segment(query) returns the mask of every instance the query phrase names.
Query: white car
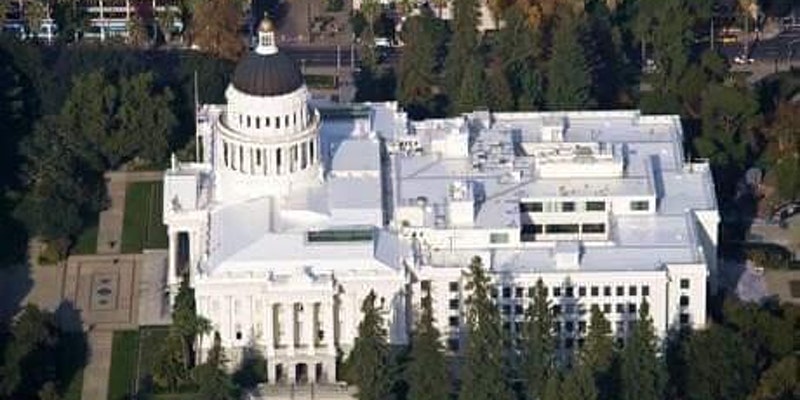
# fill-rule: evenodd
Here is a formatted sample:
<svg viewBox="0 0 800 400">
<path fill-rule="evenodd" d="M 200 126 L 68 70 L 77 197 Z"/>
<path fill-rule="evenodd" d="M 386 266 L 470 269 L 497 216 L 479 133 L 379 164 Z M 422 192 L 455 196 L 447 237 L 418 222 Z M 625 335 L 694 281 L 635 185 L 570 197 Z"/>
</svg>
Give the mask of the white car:
<svg viewBox="0 0 800 400">
<path fill-rule="evenodd" d="M 384 37 L 379 37 L 375 38 L 374 43 L 375 47 L 391 47 L 391 43 L 389 39 Z"/>
</svg>

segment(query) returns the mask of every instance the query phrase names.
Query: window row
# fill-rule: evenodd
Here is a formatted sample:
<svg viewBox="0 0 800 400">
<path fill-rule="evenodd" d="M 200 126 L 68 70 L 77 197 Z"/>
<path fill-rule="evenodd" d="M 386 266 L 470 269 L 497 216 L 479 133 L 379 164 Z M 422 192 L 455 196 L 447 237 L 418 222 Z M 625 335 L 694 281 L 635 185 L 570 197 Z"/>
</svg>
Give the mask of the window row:
<svg viewBox="0 0 800 400">
<path fill-rule="evenodd" d="M 545 286 L 542 288 L 545 296 L 574 298 L 572 297 L 597 297 L 601 295 L 608 297 L 613 295 L 618 296 L 636 296 L 650 296 L 650 290 L 649 285 L 630 285 L 626 287 L 622 285 L 612 286 L 608 285 L 602 286 L 557 286 L 549 287 Z M 503 298 L 521 298 L 525 296 L 525 287 L 518 287 L 504 286 L 500 288 L 492 288 L 492 296 L 497 298 L 500 293 Z M 536 286 L 527 287 L 527 296 L 532 299 L 536 293 Z M 453 282 L 451 282 L 451 292 L 453 287 Z M 457 282 L 455 287 L 457 290 Z"/>
<path fill-rule="evenodd" d="M 585 223 L 583 224 L 524 224 L 521 228 L 520 232 L 523 237 L 534 235 L 545 233 L 548 234 L 576 234 L 580 233 L 591 234 L 601 234 L 606 232 L 605 223 Z"/>
<path fill-rule="evenodd" d="M 317 153 L 314 139 L 283 148 L 271 149 L 251 147 L 223 141 L 222 153 L 224 166 L 234 171 L 239 171 L 246 174 L 257 175 L 279 175 L 305 169 L 316 164 Z"/>
<path fill-rule="evenodd" d="M 573 201 L 551 202 L 528 202 L 524 201 L 519 203 L 519 209 L 521 213 L 563 212 L 574 212 L 578 211 L 597 212 L 605 211 L 607 207 L 606 201 L 593 201 L 579 202 Z M 629 203 L 630 210 L 635 211 L 649 211 L 650 202 L 646 200 L 636 200 Z"/>
<path fill-rule="evenodd" d="M 295 112 L 291 114 L 287 114 L 280 116 L 256 116 L 241 114 L 239 116 L 239 128 L 256 129 L 268 128 L 281 129 L 295 128 L 298 129 L 305 129 L 309 122 L 309 113 L 306 107 L 302 107 L 299 112 Z"/>
</svg>

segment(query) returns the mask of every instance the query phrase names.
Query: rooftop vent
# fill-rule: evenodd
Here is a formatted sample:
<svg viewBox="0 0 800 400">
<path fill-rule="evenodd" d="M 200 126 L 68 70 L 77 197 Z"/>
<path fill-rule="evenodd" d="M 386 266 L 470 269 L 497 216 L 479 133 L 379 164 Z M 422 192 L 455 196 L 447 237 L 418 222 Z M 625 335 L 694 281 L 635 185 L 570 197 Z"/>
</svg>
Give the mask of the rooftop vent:
<svg viewBox="0 0 800 400">
<path fill-rule="evenodd" d="M 556 269 L 563 270 L 567 270 L 578 269 L 580 264 L 581 247 L 579 241 L 556 241 L 554 252 L 555 254 L 555 263 Z"/>
</svg>

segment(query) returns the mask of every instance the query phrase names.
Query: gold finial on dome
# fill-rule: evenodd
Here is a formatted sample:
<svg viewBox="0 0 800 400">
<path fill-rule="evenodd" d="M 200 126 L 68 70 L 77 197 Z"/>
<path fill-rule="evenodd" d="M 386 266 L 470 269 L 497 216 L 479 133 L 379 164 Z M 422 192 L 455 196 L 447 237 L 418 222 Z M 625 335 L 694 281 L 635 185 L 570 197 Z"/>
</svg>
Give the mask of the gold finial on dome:
<svg viewBox="0 0 800 400">
<path fill-rule="evenodd" d="M 264 16 L 261 21 L 258 28 L 259 32 L 268 33 L 274 32 L 275 28 L 273 23 L 268 16 L 266 12 L 265 12 Z"/>
</svg>

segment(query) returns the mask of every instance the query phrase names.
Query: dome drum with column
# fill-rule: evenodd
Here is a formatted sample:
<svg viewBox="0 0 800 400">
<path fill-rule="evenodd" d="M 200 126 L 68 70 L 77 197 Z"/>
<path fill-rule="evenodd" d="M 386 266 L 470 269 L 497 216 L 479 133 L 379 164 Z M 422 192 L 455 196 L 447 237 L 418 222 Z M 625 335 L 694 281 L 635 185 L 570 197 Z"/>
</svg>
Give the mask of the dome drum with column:
<svg viewBox="0 0 800 400">
<path fill-rule="evenodd" d="M 308 187 L 321 182 L 322 174 L 319 153 L 319 139 L 320 121 L 318 113 L 308 105 L 309 94 L 298 67 L 291 58 L 279 51 L 275 41 L 273 24 L 266 18 L 259 26 L 259 39 L 257 48 L 244 58 L 235 69 L 231 83 L 226 91 L 227 104 L 226 109 L 217 124 L 219 128 L 215 141 L 216 151 L 214 157 L 219 184 L 228 193 L 236 193 L 236 197 L 252 198 L 273 194 L 287 194 L 290 188 Z"/>
</svg>

